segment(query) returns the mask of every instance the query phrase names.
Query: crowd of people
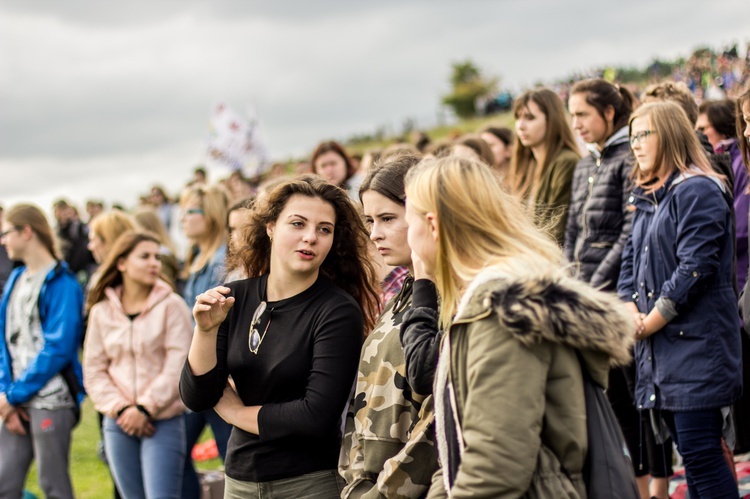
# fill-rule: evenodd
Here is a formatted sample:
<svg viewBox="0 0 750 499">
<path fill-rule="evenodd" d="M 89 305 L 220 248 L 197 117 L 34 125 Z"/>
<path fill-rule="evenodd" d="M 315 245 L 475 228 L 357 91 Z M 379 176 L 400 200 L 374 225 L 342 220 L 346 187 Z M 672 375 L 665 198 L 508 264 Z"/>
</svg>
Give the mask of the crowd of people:
<svg viewBox="0 0 750 499">
<path fill-rule="evenodd" d="M 686 83 L 666 80 L 637 93 L 601 78 L 574 82 L 565 101 L 548 87 L 529 90 L 514 100 L 515 130 L 493 126 L 451 140 L 432 142 L 425 134 L 355 158 L 338 142 L 323 142 L 288 174 L 280 167 L 260 183 L 236 174 L 212 185 L 201 168 L 175 201 L 156 185 L 133 212 L 89 201 L 85 223 L 71 202 L 55 202 L 53 227 L 38 206 L 18 203 L 2 214 L 0 272 L 5 283 L 0 312 L 0 497 L 21 498 L 30 464 L 36 459 L 40 486 L 47 497 L 74 497 L 69 471 L 71 435 L 86 395 L 99 415 L 104 457 L 120 498 L 200 498 L 201 488 L 190 452 L 209 425 L 225 465 L 225 498 L 584 497 L 592 490 L 586 382 L 604 389 L 620 427 L 628 468 L 636 497 L 666 499 L 677 453 L 684 466 L 691 498 L 738 498 L 732 453 L 750 453 L 750 394 L 743 394 L 750 370 L 749 308 L 737 305 L 747 300 L 750 139 L 750 88 L 730 99 L 697 101 Z"/>
</svg>

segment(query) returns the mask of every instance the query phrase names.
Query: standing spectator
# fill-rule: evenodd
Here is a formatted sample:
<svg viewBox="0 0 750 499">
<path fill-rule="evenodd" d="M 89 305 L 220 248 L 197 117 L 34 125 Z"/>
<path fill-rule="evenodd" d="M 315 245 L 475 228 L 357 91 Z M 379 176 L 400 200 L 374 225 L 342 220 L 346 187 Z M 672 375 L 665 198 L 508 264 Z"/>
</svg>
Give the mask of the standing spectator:
<svg viewBox="0 0 750 499">
<path fill-rule="evenodd" d="M 743 297 L 742 302 L 745 334 L 742 335 L 743 367 L 743 396 L 735 406 L 735 418 L 738 423 L 736 452 L 741 453 L 750 452 L 750 387 L 750 349 L 750 323 L 747 319 L 750 307 L 745 306 L 750 295 L 747 278 L 743 290 Z M 746 170 L 750 165 L 750 87 L 738 97 L 735 104 L 736 126 L 736 135 L 738 139 L 738 145 L 740 152 L 740 157 L 744 163 Z"/>
<path fill-rule="evenodd" d="M 630 139 L 637 163 L 632 232 L 623 251 L 618 293 L 632 311 L 635 323 L 636 403 L 640 409 L 652 410 L 656 418 L 665 421 L 684 461 L 690 497 L 737 497 L 737 486 L 722 450 L 722 435 L 731 420 L 730 406 L 738 400 L 742 389 L 741 344 L 733 270 L 734 256 L 731 208 L 724 199 L 725 183 L 713 170 L 693 130 L 693 125 L 679 106 L 670 102 L 657 102 L 642 106 L 633 113 L 630 122 Z"/>
<path fill-rule="evenodd" d="M 340 450 L 341 417 L 353 384 L 363 333 L 374 325 L 377 303 L 373 269 L 367 256 L 367 234 L 357 209 L 342 190 L 316 176 L 307 175 L 281 183 L 254 209 L 243 250 L 237 257 L 243 263 L 248 279 L 235 281 L 200 294 L 194 306 L 195 333 L 179 387 L 186 406 L 198 411 L 214 407 L 233 427 L 226 463 L 226 498 L 293 498 L 326 499 L 340 496 L 336 468 Z M 226 386 L 229 375 L 233 380 L 231 387 Z"/>
<path fill-rule="evenodd" d="M 492 171 L 481 163 L 463 158 L 449 157 L 424 163 L 409 172 L 406 182 L 406 212 L 409 245 L 434 279 L 441 298 L 440 325 L 445 330 L 434 386 L 436 433 L 441 468 L 433 478 L 428 497 L 506 497 L 573 498 L 586 496 L 583 472 L 587 446 L 586 413 L 582 368 L 598 383 L 606 387 L 609 361 L 629 361 L 629 314 L 615 298 L 567 276 L 560 248 L 545 234 L 539 230 L 517 200 L 505 192 Z"/>
<path fill-rule="evenodd" d="M 574 129 L 586 144 L 590 154 L 579 161 L 573 177 L 571 206 L 567 224 L 564 251 L 567 260 L 574 264 L 578 278 L 607 291 L 615 291 L 620 271 L 622 250 L 630 233 L 632 214 L 628 209 L 628 202 L 633 186 L 631 176 L 634 163 L 628 138 L 628 123 L 636 98 L 624 87 L 614 85 L 602 79 L 578 81 L 572 88 L 568 104 Z M 668 499 L 668 478 L 671 474 L 671 440 L 660 446 L 655 445 L 648 412 L 638 412 L 634 404 L 635 371 L 632 364 L 610 369 L 608 396 L 626 439 L 642 499 Z"/>
<path fill-rule="evenodd" d="M 184 411 L 177 388 L 181 369 L 189 348 L 192 328 L 190 312 L 183 299 L 165 282 L 159 279 L 161 268 L 160 241 L 146 233 L 127 232 L 118 239 L 100 269 L 100 277 L 88 297 L 89 318 L 84 353 L 84 379 L 95 408 L 105 415 L 104 431 L 108 460 L 120 494 L 127 498 L 180 498 L 186 455 Z"/>
<path fill-rule="evenodd" d="M 90 225 L 94 218 L 95 218 L 104 211 L 104 205 L 102 201 L 94 200 L 90 200 L 86 202 L 86 210 L 88 217 L 87 223 Z"/>
<path fill-rule="evenodd" d="M 359 173 L 344 149 L 340 144 L 334 141 L 327 141 L 319 144 L 313 153 L 310 161 L 316 174 L 335 185 L 340 187 L 346 191 L 353 200 L 357 199 L 360 185 L 363 179 Z"/>
<path fill-rule="evenodd" d="M 554 91 L 544 88 L 525 92 L 514 101 L 514 115 L 516 119 L 516 137 L 509 175 L 508 182 L 512 192 L 520 196 L 528 206 L 532 208 L 539 226 L 547 230 L 561 247 L 564 242 L 564 235 L 571 193 L 571 183 L 574 169 L 580 157 L 573 133 L 566 117 L 563 103 Z"/>
<path fill-rule="evenodd" d="M 187 278 L 183 292 L 183 297 L 189 307 L 194 305 L 198 295 L 223 283 L 225 279 L 226 244 L 227 240 L 226 227 L 228 196 L 221 187 L 196 185 L 184 191 L 181 201 L 183 233 L 192 242 L 192 248 L 185 263 Z M 211 426 L 220 456 L 225 460 L 231 426 L 219 417 L 211 407 L 201 412 L 189 412 L 185 414 L 186 428 L 186 447 L 188 459 L 186 459 L 182 493 L 185 499 L 197 499 L 200 495 L 200 488 L 197 474 L 190 458 L 192 449 L 207 424 Z"/>
<path fill-rule="evenodd" d="M 172 228 L 176 212 L 175 206 L 171 201 L 162 187 L 157 185 L 152 187 L 149 199 L 150 204 L 153 205 L 159 218 L 168 231 Z"/>
<path fill-rule="evenodd" d="M 61 244 L 64 260 L 68 265 L 69 269 L 73 272 L 82 288 L 85 288 L 89 278 L 95 267 L 95 259 L 87 247 L 88 243 L 88 226 L 80 220 L 76 209 L 64 200 L 58 200 L 54 205 L 54 214 L 57 224 L 57 234 Z"/>
<path fill-rule="evenodd" d="M 747 191 L 748 187 L 748 175 L 747 168 L 742 158 L 737 132 L 735 103 L 730 99 L 720 101 L 704 101 L 699 107 L 699 115 L 696 125 L 696 129 L 707 137 L 717 155 L 728 154 L 731 160 L 734 179 L 734 187 L 733 191 L 735 220 L 735 254 L 737 262 L 737 289 L 743 289 L 748 273 L 748 211 L 750 207 L 750 196 Z"/>
<path fill-rule="evenodd" d="M 480 135 L 491 148 L 495 162 L 494 167 L 502 177 L 506 177 L 513 154 L 513 133 L 509 128 L 489 126 L 480 131 Z"/>
<path fill-rule="evenodd" d="M 14 270 L 5 289 L 0 306 L 0 415 L 3 423 L 0 429 L 0 498 L 18 498 L 22 496 L 25 480 L 32 460 L 36 459 L 40 485 L 47 498 L 74 498 L 68 470 L 72 429 L 77 424 L 83 393 L 82 374 L 77 352 L 81 341 L 83 295 L 81 288 L 64 263 L 57 260 L 53 233 L 42 211 L 33 205 L 22 204 L 11 207 L 2 223 L 2 241 L 12 259 L 21 261 L 24 265 Z"/>
<path fill-rule="evenodd" d="M 354 395 L 346 421 L 339 471 L 347 483 L 341 498 L 354 499 L 374 495 L 390 498 L 421 498 L 430 486 L 432 475 L 437 467 L 437 457 L 432 429 L 433 416 L 431 390 L 427 393 L 418 392 L 406 381 L 406 362 L 399 334 L 404 311 L 412 307 L 412 279 L 410 275 L 396 296 L 388 301 L 374 328 L 367 337 L 362 348 Z M 411 250 L 408 245 L 405 209 L 404 176 L 420 159 L 417 155 L 388 155 L 372 168 L 363 183 L 360 192 L 366 224 L 370 227 L 370 239 L 374 242 L 386 265 L 412 269 Z"/>
</svg>

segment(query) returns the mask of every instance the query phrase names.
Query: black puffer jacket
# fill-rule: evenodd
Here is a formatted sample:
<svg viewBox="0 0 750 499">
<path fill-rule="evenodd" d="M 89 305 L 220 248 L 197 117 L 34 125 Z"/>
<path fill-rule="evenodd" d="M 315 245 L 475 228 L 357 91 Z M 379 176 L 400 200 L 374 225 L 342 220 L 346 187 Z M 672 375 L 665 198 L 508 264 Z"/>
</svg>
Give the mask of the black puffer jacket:
<svg viewBox="0 0 750 499">
<path fill-rule="evenodd" d="M 630 176 L 634 163 L 628 140 L 627 128 L 623 128 L 611 137 L 598 158 L 592 153 L 581 159 L 577 165 L 573 177 L 571 199 L 565 237 L 564 253 L 569 262 L 574 263 L 578 278 L 607 290 L 615 290 L 619 274 L 622 250 L 629 234 L 632 214 L 627 208 L 632 186 Z"/>
</svg>

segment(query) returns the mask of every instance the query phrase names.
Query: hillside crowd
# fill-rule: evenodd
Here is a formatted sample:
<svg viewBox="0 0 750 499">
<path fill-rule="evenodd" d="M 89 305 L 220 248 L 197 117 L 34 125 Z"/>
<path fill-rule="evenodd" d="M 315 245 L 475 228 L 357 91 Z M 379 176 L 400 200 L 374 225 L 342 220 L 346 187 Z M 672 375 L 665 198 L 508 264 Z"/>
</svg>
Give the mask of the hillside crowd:
<svg viewBox="0 0 750 499">
<path fill-rule="evenodd" d="M 733 455 L 750 453 L 750 360 L 748 262 L 750 99 L 746 69 L 736 53 L 690 62 L 687 70 L 637 92 L 601 78 L 580 79 L 562 88 L 534 88 L 513 99 L 514 130 L 492 126 L 448 140 L 432 141 L 425 133 L 357 157 L 336 141 L 323 142 L 290 172 L 276 164 L 264 179 L 247 179 L 239 172 L 213 183 L 201 167 L 175 199 L 155 185 L 133 211 L 92 199 L 83 212 L 67 199 L 55 202 L 53 224 L 36 205 L 20 203 L 1 212 L 0 280 L 4 283 L 0 314 L 0 498 L 21 498 L 31 462 L 36 460 L 40 487 L 48 498 L 72 498 L 70 443 L 86 396 L 99 414 L 104 458 L 121 498 L 199 498 L 202 489 L 190 453 L 207 425 L 225 464 L 225 498 L 599 497 L 601 470 L 595 461 L 588 386 L 605 391 L 622 445 L 603 449 L 626 464 L 617 475 L 627 486 L 606 497 L 668 498 L 669 480 L 677 461 L 684 467 L 691 498 L 738 498 Z"/>
</svg>

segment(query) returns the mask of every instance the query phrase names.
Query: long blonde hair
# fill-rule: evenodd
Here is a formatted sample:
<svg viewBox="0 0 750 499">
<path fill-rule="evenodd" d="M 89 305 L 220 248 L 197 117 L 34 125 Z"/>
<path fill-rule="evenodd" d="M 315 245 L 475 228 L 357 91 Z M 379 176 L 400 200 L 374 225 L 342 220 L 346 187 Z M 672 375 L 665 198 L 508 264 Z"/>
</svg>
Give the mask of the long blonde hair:
<svg viewBox="0 0 750 499">
<path fill-rule="evenodd" d="M 683 108 L 671 101 L 645 103 L 634 111 L 629 122 L 629 135 L 632 135 L 632 125 L 634 120 L 638 118 L 648 118 L 650 122 L 650 128 L 655 132 L 653 140 L 657 140 L 657 150 L 654 167 L 650 172 L 644 172 L 638 167 L 634 168 L 633 175 L 636 185 L 643 187 L 647 193 L 653 192 L 664 185 L 670 174 L 677 170 L 683 173 L 687 173 L 717 177 L 723 180 L 724 177 L 714 172 L 706 153 L 701 145 Z"/>
<path fill-rule="evenodd" d="M 226 222 L 229 199 L 227 191 L 218 186 L 205 186 L 199 185 L 188 188 L 182 193 L 180 205 L 184 209 L 186 205 L 194 200 L 198 202 L 203 210 L 206 224 L 206 233 L 197 243 L 199 250 L 197 255 L 193 252 L 189 252 L 186 261 L 186 270 L 190 273 L 196 272 L 204 267 L 209 263 L 216 253 L 227 240 Z"/>
<path fill-rule="evenodd" d="M 535 226 L 531 216 L 518 199 L 501 186 L 499 177 L 488 167 L 475 160 L 451 156 L 445 158 L 425 161 L 408 173 L 406 179 L 407 202 L 418 212 L 425 214 L 431 212 L 436 214 L 438 231 L 435 277 L 436 285 L 441 297 L 440 323 L 443 328 L 448 327 L 457 309 L 464 288 L 483 268 L 492 267 L 510 275 L 531 273 L 547 275 L 564 271 L 564 262 L 561 250 L 549 236 Z"/>
</svg>

